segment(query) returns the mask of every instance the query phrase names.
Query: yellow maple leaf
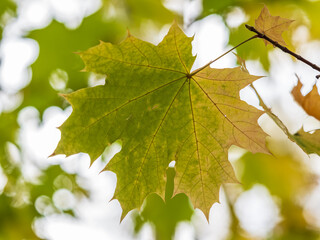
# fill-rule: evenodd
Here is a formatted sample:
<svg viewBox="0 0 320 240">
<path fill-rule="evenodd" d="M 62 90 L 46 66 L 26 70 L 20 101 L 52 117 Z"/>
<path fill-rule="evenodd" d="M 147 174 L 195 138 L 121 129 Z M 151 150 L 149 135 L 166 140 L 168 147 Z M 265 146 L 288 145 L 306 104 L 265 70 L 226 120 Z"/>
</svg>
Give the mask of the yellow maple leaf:
<svg viewBox="0 0 320 240">
<path fill-rule="evenodd" d="M 314 85 L 312 90 L 305 96 L 302 95 L 300 90 L 301 90 L 302 85 L 299 79 L 298 82 L 297 86 L 295 86 L 291 92 L 294 97 L 295 101 L 310 115 L 314 117 L 319 120 L 320 120 L 320 96 L 317 89 L 316 85 Z"/>
<path fill-rule="evenodd" d="M 264 6 L 259 16 L 255 21 L 255 27 L 259 32 L 263 34 L 282 45 L 286 45 L 286 44 L 282 37 L 282 33 L 287 30 L 289 26 L 294 20 L 283 18 L 279 16 L 272 16 L 266 6 Z M 264 39 L 265 44 L 266 46 L 269 42 L 265 41 Z"/>
</svg>

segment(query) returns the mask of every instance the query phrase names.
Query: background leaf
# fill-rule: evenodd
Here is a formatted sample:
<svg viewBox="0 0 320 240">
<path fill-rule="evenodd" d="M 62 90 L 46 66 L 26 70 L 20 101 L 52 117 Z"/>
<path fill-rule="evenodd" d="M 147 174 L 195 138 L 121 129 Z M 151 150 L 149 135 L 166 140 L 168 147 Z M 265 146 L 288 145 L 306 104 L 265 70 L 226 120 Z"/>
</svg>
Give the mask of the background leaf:
<svg viewBox="0 0 320 240">
<path fill-rule="evenodd" d="M 306 132 L 302 129 L 300 129 L 297 133 L 293 135 L 293 137 L 296 141 L 299 146 L 307 153 L 310 154 L 315 153 L 319 155 L 320 153 L 320 130 L 317 130 L 313 133 L 308 133 Z"/>
<path fill-rule="evenodd" d="M 259 16 L 255 21 L 255 26 L 258 31 L 263 34 L 269 37 L 273 40 L 283 45 L 287 45 L 286 44 L 281 35 L 284 31 L 288 30 L 289 26 L 293 21 L 293 20 L 283 18 L 279 16 L 272 16 L 266 6 L 264 6 Z M 264 41 L 266 46 L 269 43 L 265 40 Z"/>
<path fill-rule="evenodd" d="M 316 85 L 315 83 L 312 89 L 307 95 L 303 96 L 301 92 L 302 85 L 299 79 L 298 81 L 298 85 L 293 88 L 291 92 L 295 100 L 306 112 L 307 113 L 312 116 L 319 120 L 320 120 L 320 96 Z"/>
</svg>

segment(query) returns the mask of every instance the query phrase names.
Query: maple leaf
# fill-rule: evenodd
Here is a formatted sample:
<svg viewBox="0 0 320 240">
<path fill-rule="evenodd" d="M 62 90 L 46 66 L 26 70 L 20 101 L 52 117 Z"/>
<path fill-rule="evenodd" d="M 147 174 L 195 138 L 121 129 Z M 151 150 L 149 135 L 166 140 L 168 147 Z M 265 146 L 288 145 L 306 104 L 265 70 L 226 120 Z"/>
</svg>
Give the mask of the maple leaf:
<svg viewBox="0 0 320 240">
<path fill-rule="evenodd" d="M 302 83 L 297 75 L 298 80 L 298 84 L 293 88 L 291 92 L 296 102 L 310 115 L 314 117 L 320 121 L 320 96 L 317 89 L 316 84 L 314 85 L 312 90 L 304 97 L 301 93 Z M 292 136 L 298 145 L 308 154 L 315 153 L 320 155 L 320 130 L 317 130 L 312 134 L 304 131 L 302 128 L 297 133 Z"/>
<path fill-rule="evenodd" d="M 190 72 L 195 59 L 192 53 L 191 38 L 187 37 L 176 24 L 173 24 L 163 41 L 157 46 L 138 39 L 130 35 L 119 45 L 101 42 L 99 45 L 79 54 L 85 63 L 85 70 L 108 75 L 105 85 L 80 90 L 64 96 L 73 106 L 73 113 L 61 127 L 62 136 L 55 153 L 69 155 L 81 152 L 88 153 L 93 161 L 102 154 L 106 146 L 119 139 L 123 142 L 122 149 L 104 168 L 117 174 L 117 186 L 114 197 L 119 200 L 123 209 L 122 218 L 130 210 L 141 206 L 145 197 L 151 193 L 156 193 L 163 197 L 165 192 L 165 174 L 170 161 L 176 161 L 176 172 L 174 194 L 185 193 L 190 197 L 194 207 L 202 209 L 207 217 L 213 203 L 219 201 L 219 188 L 222 183 L 237 182 L 232 167 L 227 158 L 228 148 L 234 144 L 254 152 L 268 152 L 265 146 L 265 134 L 256 122 L 263 112 L 240 100 L 238 91 L 260 77 L 250 75 L 239 68 L 214 69 L 209 66 Z"/>
<path fill-rule="evenodd" d="M 298 85 L 293 88 L 291 92 L 294 97 L 295 101 L 310 115 L 314 117 L 319 120 L 320 120 L 320 96 L 317 89 L 316 85 L 314 85 L 312 90 L 305 96 L 304 97 L 301 93 L 302 84 L 298 78 Z"/>
<path fill-rule="evenodd" d="M 258 31 L 267 36 L 273 40 L 279 43 L 279 44 L 286 45 L 286 44 L 281 35 L 285 31 L 289 28 L 289 26 L 294 20 L 283 18 L 279 16 L 272 16 L 266 6 L 264 6 L 259 16 L 255 21 L 255 27 Z M 265 43 L 266 46 L 269 42 L 263 39 Z"/>
<path fill-rule="evenodd" d="M 317 130 L 313 133 L 312 134 L 304 131 L 303 129 L 300 129 L 297 133 L 293 135 L 293 137 L 298 145 L 308 154 L 316 153 L 316 154 L 320 155 L 320 130 Z"/>
</svg>

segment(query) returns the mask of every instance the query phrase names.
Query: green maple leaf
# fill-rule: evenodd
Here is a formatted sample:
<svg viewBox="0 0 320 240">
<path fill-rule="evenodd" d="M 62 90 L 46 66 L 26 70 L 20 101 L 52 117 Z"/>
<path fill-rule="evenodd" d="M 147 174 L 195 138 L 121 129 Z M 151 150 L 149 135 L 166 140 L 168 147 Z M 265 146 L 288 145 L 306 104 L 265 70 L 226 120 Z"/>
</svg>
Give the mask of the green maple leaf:
<svg viewBox="0 0 320 240">
<path fill-rule="evenodd" d="M 240 100 L 238 91 L 260 77 L 250 75 L 239 68 L 223 69 L 214 69 L 206 66 L 190 73 L 195 58 L 192 54 L 191 38 L 187 37 L 175 23 L 167 35 L 159 45 L 155 46 L 129 35 L 121 44 L 117 45 L 102 42 L 98 45 L 80 54 L 86 66 L 85 70 L 108 75 L 105 85 L 80 90 L 64 96 L 73 106 L 73 113 L 61 127 L 62 136 L 55 153 L 69 155 L 81 152 L 88 153 L 93 161 L 99 157 L 107 146 L 120 138 L 123 141 L 122 150 L 107 165 L 105 170 L 111 170 L 117 174 L 117 186 L 114 198 L 119 200 L 123 209 L 123 216 L 132 209 L 139 208 L 147 195 L 154 192 L 164 197 L 165 191 L 165 173 L 170 161 L 176 161 L 176 171 L 174 195 L 183 192 L 189 196 L 195 208 L 203 210 L 207 217 L 213 203 L 219 201 L 219 188 L 222 183 L 237 182 L 232 168 L 227 157 L 228 148 L 234 144 L 254 152 L 267 152 L 265 145 L 265 134 L 256 122 L 262 112 Z"/>
<path fill-rule="evenodd" d="M 308 154 L 316 153 L 316 154 L 320 155 L 320 130 L 316 130 L 314 133 L 310 133 L 306 132 L 302 129 L 300 129 L 296 134 L 292 135 L 292 137 L 299 146 Z"/>
</svg>

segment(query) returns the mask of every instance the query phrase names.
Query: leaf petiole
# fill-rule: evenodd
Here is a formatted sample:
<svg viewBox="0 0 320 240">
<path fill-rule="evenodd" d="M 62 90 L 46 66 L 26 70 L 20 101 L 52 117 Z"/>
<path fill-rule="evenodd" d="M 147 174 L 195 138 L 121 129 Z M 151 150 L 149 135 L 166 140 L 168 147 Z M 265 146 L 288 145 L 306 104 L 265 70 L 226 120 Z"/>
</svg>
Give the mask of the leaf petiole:
<svg viewBox="0 0 320 240">
<path fill-rule="evenodd" d="M 196 74 L 204 69 L 210 65 L 214 62 L 218 60 L 224 56 L 231 52 L 235 49 L 244 44 L 250 41 L 251 40 L 259 37 L 260 36 L 256 35 L 254 36 L 253 36 L 246 40 L 240 43 L 226 52 L 221 55 L 215 59 L 211 61 L 205 65 L 200 68 L 197 69 L 190 74 L 190 77 L 194 76 Z"/>
</svg>

